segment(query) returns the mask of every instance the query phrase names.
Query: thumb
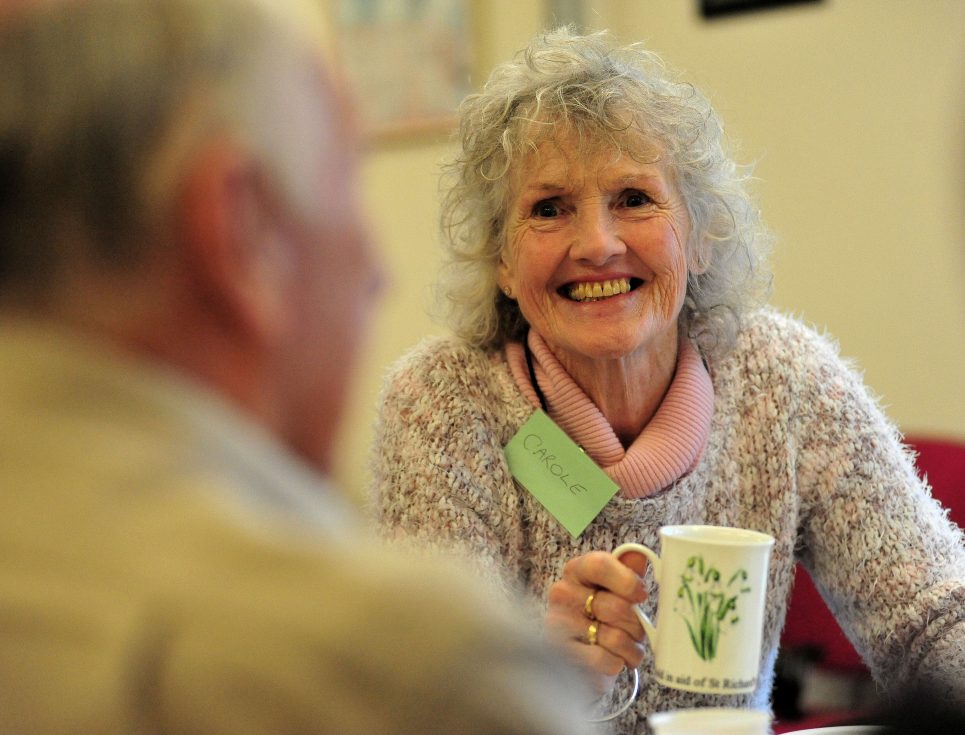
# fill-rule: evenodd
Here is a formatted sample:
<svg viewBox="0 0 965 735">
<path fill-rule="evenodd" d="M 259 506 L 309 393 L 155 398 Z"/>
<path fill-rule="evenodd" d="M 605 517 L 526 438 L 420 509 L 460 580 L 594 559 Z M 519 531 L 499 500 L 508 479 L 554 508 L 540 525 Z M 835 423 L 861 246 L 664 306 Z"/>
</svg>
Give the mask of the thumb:
<svg viewBox="0 0 965 735">
<path fill-rule="evenodd" d="M 648 561 L 647 557 L 640 553 L 635 551 L 627 551 L 619 556 L 618 560 L 623 564 L 633 570 L 637 575 L 642 577 L 648 568 Z"/>
</svg>

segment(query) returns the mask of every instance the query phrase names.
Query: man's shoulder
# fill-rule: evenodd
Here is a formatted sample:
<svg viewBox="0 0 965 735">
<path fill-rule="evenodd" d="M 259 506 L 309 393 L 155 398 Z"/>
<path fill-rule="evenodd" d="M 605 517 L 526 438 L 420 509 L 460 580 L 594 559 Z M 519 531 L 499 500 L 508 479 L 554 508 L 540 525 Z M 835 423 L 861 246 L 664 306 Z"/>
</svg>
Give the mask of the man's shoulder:
<svg viewBox="0 0 965 735">
<path fill-rule="evenodd" d="M 432 723 L 438 715 L 417 710 L 456 676 L 462 682 L 452 693 L 466 706 L 467 683 L 496 673 L 523 669 L 515 651 L 539 655 L 528 636 L 512 639 L 514 628 L 486 603 L 488 598 L 474 583 L 442 561 L 404 556 L 361 532 L 343 538 L 296 533 L 245 523 L 214 505 L 174 489 L 168 500 L 139 504 L 140 524 L 113 511 L 83 521 L 74 534 L 64 527 L 41 540 L 35 528 L 33 551 L 0 560 L 0 609 L 7 624 L 0 634 L 0 657 L 23 659 L 17 670 L 0 668 L 0 698 L 43 703 L 54 721 L 71 719 L 69 707 L 82 705 L 92 721 L 117 715 L 109 704 L 138 693 L 130 688 L 150 684 L 155 700 L 164 703 L 166 721 L 186 717 L 198 731 L 228 732 L 225 723 L 245 712 L 264 725 L 258 732 L 287 731 L 293 722 L 339 722 L 352 732 L 351 717 L 378 723 L 368 731 L 398 731 L 400 721 Z M 34 710 L 10 716 L 35 721 Z M 385 685 L 372 700 L 370 686 Z M 49 648 L 52 640 L 62 641 L 56 654 Z M 65 699 L 64 690 L 73 692 L 79 701 Z M 461 706 L 438 701 L 431 707 Z"/>
<path fill-rule="evenodd" d="M 452 722 L 467 726 L 479 719 L 479 731 L 517 731 L 517 727 L 494 726 L 502 717 L 487 695 L 476 689 L 491 691 L 506 684 L 499 677 L 508 677 L 524 688 L 543 680 L 550 670 L 561 668 L 540 644 L 535 631 L 513 619 L 511 611 L 499 608 L 478 577 L 441 559 L 404 553 L 359 536 L 351 544 L 331 543 L 314 550 L 274 549 L 244 571 L 243 582 L 228 591 L 231 605 L 211 607 L 211 614 L 188 616 L 194 648 L 179 651 L 183 665 L 209 679 L 200 683 L 218 687 L 218 679 L 228 675 L 236 681 L 250 673 L 256 686 L 261 671 L 270 670 L 293 687 L 286 694 L 294 711 L 277 717 L 307 717 L 332 724 L 335 732 L 357 729 L 339 717 L 364 717 L 372 726 L 365 731 L 392 732 L 405 729 L 400 723 L 419 723 L 421 730 Z M 185 675 L 183 686 L 198 685 Z"/>
</svg>

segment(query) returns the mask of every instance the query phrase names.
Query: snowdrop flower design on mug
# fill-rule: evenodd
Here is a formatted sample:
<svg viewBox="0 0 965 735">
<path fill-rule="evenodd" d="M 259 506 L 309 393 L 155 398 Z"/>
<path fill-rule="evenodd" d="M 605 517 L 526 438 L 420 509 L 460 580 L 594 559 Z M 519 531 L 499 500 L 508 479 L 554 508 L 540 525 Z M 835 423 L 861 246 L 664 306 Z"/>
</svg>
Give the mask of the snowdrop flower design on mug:
<svg viewBox="0 0 965 735">
<path fill-rule="evenodd" d="M 682 690 L 719 694 L 733 694 L 754 691 L 758 681 L 769 556 L 775 539 L 770 535 L 746 529 L 716 526 L 665 526 L 660 529 L 661 553 L 637 543 L 623 544 L 612 552 L 618 557 L 630 551 L 644 554 L 649 560 L 658 590 L 656 623 L 638 606 L 636 610 L 654 654 L 654 675 L 661 684 Z"/>
<path fill-rule="evenodd" d="M 720 638 L 723 630 L 740 622 L 740 615 L 737 604 L 739 596 L 753 591 L 748 585 L 748 571 L 739 567 L 725 583 L 721 572 L 711 564 L 706 563 L 700 554 L 687 559 L 686 570 L 681 576 L 674 611 L 683 617 L 696 653 L 704 661 L 712 661 L 717 655 Z"/>
</svg>

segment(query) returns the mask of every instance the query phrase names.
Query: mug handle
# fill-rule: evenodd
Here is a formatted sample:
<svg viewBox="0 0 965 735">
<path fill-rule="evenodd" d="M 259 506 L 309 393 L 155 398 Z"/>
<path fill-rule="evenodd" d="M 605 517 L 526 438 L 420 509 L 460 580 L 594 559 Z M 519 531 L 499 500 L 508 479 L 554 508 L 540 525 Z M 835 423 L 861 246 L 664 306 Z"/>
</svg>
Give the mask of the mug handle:
<svg viewBox="0 0 965 735">
<path fill-rule="evenodd" d="M 631 551 L 642 554 L 647 557 L 653 569 L 654 578 L 659 586 L 661 561 L 658 555 L 653 550 L 646 546 L 638 543 L 629 542 L 619 545 L 611 554 L 618 559 L 624 554 Z M 653 648 L 656 642 L 656 628 L 650 619 L 642 610 L 639 605 L 634 605 L 633 608 Z"/>
</svg>

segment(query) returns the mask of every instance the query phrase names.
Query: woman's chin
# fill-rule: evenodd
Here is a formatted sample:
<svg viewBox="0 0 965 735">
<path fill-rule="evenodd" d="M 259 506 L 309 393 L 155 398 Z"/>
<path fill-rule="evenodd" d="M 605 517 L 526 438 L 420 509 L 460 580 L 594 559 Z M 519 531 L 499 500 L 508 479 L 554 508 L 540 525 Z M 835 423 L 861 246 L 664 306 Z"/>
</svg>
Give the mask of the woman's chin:
<svg viewBox="0 0 965 735">
<path fill-rule="evenodd" d="M 649 335 L 638 330 L 628 334 L 595 334 L 583 339 L 575 339 L 560 351 L 581 362 L 597 362 L 601 364 L 617 360 L 624 360 L 636 358 L 652 358 L 654 353 L 664 351 L 676 353 L 676 339 L 659 338 L 665 335 Z M 561 361 L 566 362 L 566 357 L 559 354 L 559 350 L 554 349 Z M 671 334 L 676 335 L 675 327 Z"/>
</svg>

